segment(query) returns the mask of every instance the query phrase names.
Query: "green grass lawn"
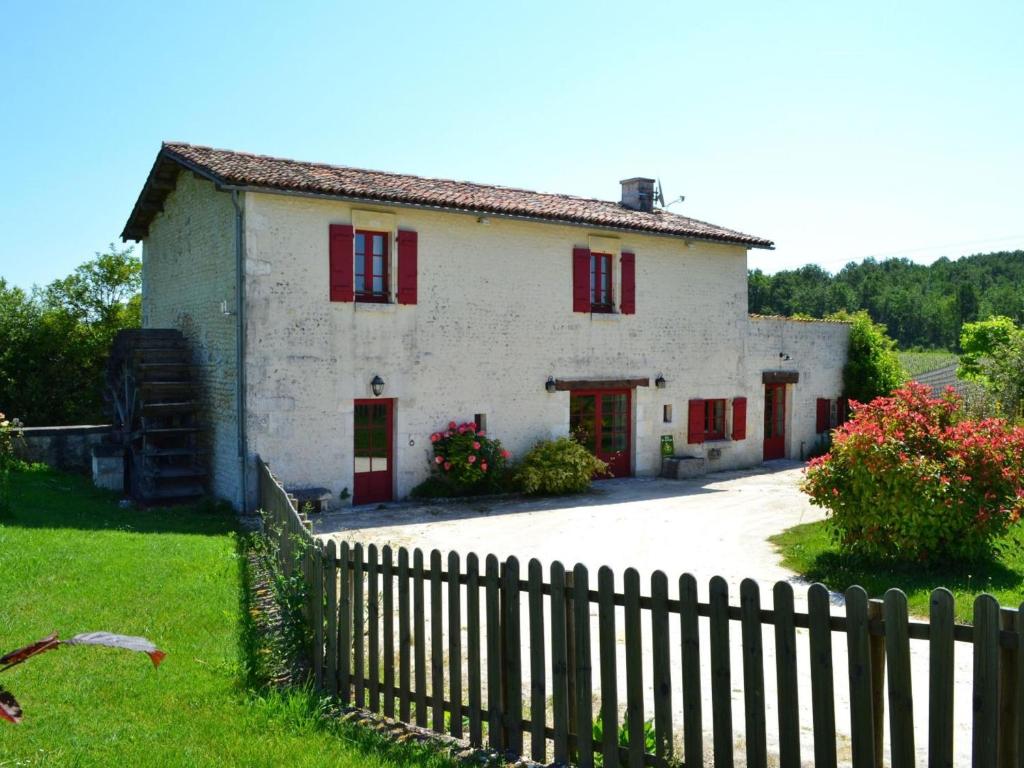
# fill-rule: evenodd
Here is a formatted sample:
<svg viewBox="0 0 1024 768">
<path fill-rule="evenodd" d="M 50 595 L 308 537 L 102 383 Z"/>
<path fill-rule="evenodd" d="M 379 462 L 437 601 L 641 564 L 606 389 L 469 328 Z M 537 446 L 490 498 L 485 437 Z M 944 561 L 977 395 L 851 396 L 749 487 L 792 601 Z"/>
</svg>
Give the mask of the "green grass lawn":
<svg viewBox="0 0 1024 768">
<path fill-rule="evenodd" d="M 14 726 L 0 721 L 0 766 L 313 766 L 450 766 L 453 762 L 428 747 L 396 743 L 369 729 L 322 716 L 318 699 L 301 691 L 289 694 L 253 690 L 248 684 L 254 664 L 245 656 L 252 644 L 244 638 L 245 564 L 233 518 L 223 511 L 200 508 L 121 510 L 115 496 L 93 489 L 86 479 L 42 469 L 15 473 L 12 479 L 13 510 L 0 518 L 0 654 L 56 631 L 66 637 L 84 631 L 101 630 L 147 636 L 169 655 L 157 670 L 145 655 L 99 648 L 63 648 L 40 656 L 0 676 L 24 707 L 24 723 Z"/>
<path fill-rule="evenodd" d="M 974 598 L 980 593 L 989 593 L 996 597 L 1002 606 L 1016 608 L 1024 601 L 1024 525 L 1018 524 L 1000 542 L 1000 555 L 990 563 L 955 566 L 942 569 L 926 568 L 919 565 L 897 565 L 867 561 L 842 554 L 829 537 L 825 521 L 795 526 L 769 539 L 778 547 L 784 565 L 811 580 L 825 584 L 830 590 L 843 591 L 852 585 L 860 585 L 873 597 L 882 597 L 886 590 L 894 587 L 902 589 L 907 595 L 910 612 L 921 617 L 928 616 L 930 592 L 937 587 L 946 587 L 953 593 L 956 603 L 957 621 L 971 624 Z"/>
<path fill-rule="evenodd" d="M 930 350 L 917 352 L 903 351 L 898 353 L 899 360 L 910 376 L 916 375 L 957 362 L 958 358 L 956 353 L 944 350 Z"/>
</svg>

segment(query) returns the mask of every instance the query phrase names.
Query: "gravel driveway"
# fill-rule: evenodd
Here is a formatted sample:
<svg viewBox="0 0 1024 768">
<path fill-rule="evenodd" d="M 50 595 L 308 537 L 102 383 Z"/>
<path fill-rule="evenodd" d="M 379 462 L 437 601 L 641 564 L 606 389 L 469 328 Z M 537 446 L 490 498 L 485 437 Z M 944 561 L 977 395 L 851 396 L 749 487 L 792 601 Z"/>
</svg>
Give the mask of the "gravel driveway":
<svg viewBox="0 0 1024 768">
<path fill-rule="evenodd" d="M 630 566 L 640 571 L 643 594 L 649 594 L 650 574 L 658 569 L 667 573 L 673 598 L 678 575 L 687 571 L 697 578 L 701 600 L 707 600 L 708 579 L 719 574 L 730 586 L 731 604 L 738 604 L 739 583 L 748 576 L 760 582 L 762 607 L 771 607 L 771 589 L 776 580 L 794 581 L 797 611 L 806 609 L 806 590 L 795 574 L 783 567 L 768 537 L 794 525 L 824 519 L 823 511 L 810 505 L 797 487 L 803 464 L 781 460 L 753 470 L 719 473 L 688 481 L 641 478 L 602 481 L 589 494 L 563 499 L 498 500 L 444 504 L 395 504 L 380 508 L 360 508 L 323 515 L 314 523 L 317 534 L 355 542 L 458 551 L 463 557 L 470 552 L 519 557 L 523 570 L 529 558 L 538 558 L 546 568 L 557 559 L 568 569 L 580 561 L 590 569 L 593 588 L 599 566 L 611 566 L 621 591 L 623 571 Z M 957 642 L 956 748 L 957 765 L 970 763 L 971 648 Z M 840 762 L 849 762 L 849 715 L 845 636 L 833 633 L 836 709 Z M 924 761 L 927 742 L 927 644 L 916 640 L 911 644 L 919 760 Z M 809 658 L 806 630 L 797 630 L 803 758 L 809 765 L 813 755 L 809 686 L 805 660 Z M 737 761 L 742 765 L 744 710 L 739 625 L 732 624 L 733 723 L 736 734 Z M 775 710 L 774 638 L 772 626 L 765 626 L 763 634 L 769 751 L 777 752 L 778 724 Z M 671 621 L 673 665 L 673 719 L 678 729 L 681 715 L 678 626 Z M 706 655 L 702 657 L 705 729 L 711 726 L 710 678 Z M 701 620 L 702 654 L 706 654 L 707 621 Z M 834 613 L 844 612 L 842 595 L 833 595 Z M 644 620 L 645 659 L 649 659 L 649 624 Z M 647 678 L 648 717 L 653 710 L 653 691 Z M 617 619 L 621 655 L 624 639 L 621 611 Z M 620 691 L 624 691 L 624 656 L 619 659 Z M 594 605 L 592 637 L 597 638 L 596 609 Z M 711 745 L 710 729 L 705 736 L 706 750 Z M 645 660 L 645 678 L 651 673 Z M 528 680 L 523 683 L 528 701 Z"/>
</svg>

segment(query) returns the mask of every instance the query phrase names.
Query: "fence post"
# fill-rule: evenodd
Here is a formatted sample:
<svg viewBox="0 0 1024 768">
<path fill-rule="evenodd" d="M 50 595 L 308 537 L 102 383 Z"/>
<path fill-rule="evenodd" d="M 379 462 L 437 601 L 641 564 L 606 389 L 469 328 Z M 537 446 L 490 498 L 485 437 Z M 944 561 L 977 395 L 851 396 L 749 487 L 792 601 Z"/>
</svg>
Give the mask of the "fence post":
<svg viewBox="0 0 1024 768">
<path fill-rule="evenodd" d="M 881 767 L 883 763 L 885 720 L 885 701 L 884 692 L 885 670 L 885 636 L 880 634 L 869 634 L 869 639 L 871 662 L 871 692 L 874 729 L 874 747 L 875 765 Z M 878 599 L 870 599 L 868 605 L 868 626 L 869 632 L 872 623 L 882 623 L 883 613 L 883 601 Z"/>
<path fill-rule="evenodd" d="M 1020 648 L 1005 648 L 1001 644 L 1000 648 L 999 719 L 998 765 L 1007 768 L 1014 768 L 1018 765 L 1019 731 L 1018 695 L 1016 690 Z M 1017 610 L 1002 607 L 1000 611 L 1000 628 L 1016 634 L 1017 628 Z"/>
<path fill-rule="evenodd" d="M 570 594 L 574 589 L 574 575 L 573 570 L 565 571 L 565 609 L 566 621 L 565 625 L 566 645 L 566 674 L 568 731 L 571 737 L 575 733 L 577 721 L 576 680 L 576 638 L 574 616 L 574 593 Z M 570 761 L 575 762 L 578 756 L 577 750 L 573 746 L 570 750 Z"/>
</svg>

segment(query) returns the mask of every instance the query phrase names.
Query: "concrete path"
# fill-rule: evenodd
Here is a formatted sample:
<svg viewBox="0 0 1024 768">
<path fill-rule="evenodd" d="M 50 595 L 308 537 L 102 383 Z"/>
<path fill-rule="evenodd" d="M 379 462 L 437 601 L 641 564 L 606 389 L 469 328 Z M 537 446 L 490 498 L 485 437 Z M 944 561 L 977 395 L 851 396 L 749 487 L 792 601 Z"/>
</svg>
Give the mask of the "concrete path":
<svg viewBox="0 0 1024 768">
<path fill-rule="evenodd" d="M 361 508 L 324 515 L 315 521 L 316 533 L 348 541 L 459 552 L 518 557 L 524 570 L 528 559 L 537 558 L 546 568 L 557 559 L 569 570 L 577 561 L 587 565 L 594 584 L 599 566 L 611 566 L 621 591 L 623 571 L 632 566 L 640 572 L 643 594 L 649 594 L 650 574 L 657 569 L 668 574 L 671 597 L 675 597 L 677 576 L 686 571 L 696 576 L 701 601 L 706 601 L 709 579 L 717 574 L 728 581 L 732 604 L 738 604 L 739 583 L 749 576 L 760 583 L 762 607 L 771 607 L 771 587 L 779 580 L 794 582 L 797 611 L 806 610 L 806 584 L 779 564 L 779 556 L 767 537 L 798 524 L 824 519 L 824 511 L 811 505 L 797 487 L 803 464 L 774 461 L 758 469 L 717 474 L 686 481 L 640 478 L 602 481 L 587 495 L 567 498 L 462 502 L 451 504 L 396 504 L 378 508 Z M 958 764 L 970 764 L 971 648 L 957 643 L 956 747 Z M 840 763 L 849 763 L 849 709 L 845 636 L 832 634 Z M 918 754 L 924 763 L 927 740 L 927 644 L 914 641 L 912 652 Z M 732 624 L 733 723 L 738 764 L 743 764 L 744 709 L 739 624 Z M 800 698 L 802 756 L 809 765 L 813 756 L 809 683 L 806 672 L 809 655 L 806 632 L 799 629 L 797 640 L 801 683 Z M 769 750 L 777 754 L 778 730 L 773 629 L 766 625 L 763 637 Z M 710 676 L 707 666 L 707 621 L 701 621 L 705 743 L 710 749 Z M 678 622 L 671 622 L 675 727 L 681 723 Z M 616 619 L 620 645 L 619 691 L 625 691 L 622 612 Z M 649 717 L 654 708 L 649 666 L 645 665 Z M 645 658 L 649 659 L 650 624 L 645 617 L 644 634 Z M 843 613 L 842 595 L 833 595 L 834 612 Z M 594 605 L 592 637 L 597 638 L 596 609 Z M 523 683 L 528 701 L 528 680 Z"/>
</svg>

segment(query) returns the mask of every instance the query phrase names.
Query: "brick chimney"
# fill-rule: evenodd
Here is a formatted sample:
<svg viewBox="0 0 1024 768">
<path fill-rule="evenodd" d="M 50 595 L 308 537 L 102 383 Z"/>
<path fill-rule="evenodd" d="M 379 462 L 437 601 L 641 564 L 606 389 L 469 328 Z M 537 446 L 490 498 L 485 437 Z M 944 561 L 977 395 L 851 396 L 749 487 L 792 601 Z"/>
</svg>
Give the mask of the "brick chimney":
<svg viewBox="0 0 1024 768">
<path fill-rule="evenodd" d="M 639 177 L 621 180 L 621 203 L 624 207 L 641 212 L 653 212 L 655 179 Z"/>
</svg>

